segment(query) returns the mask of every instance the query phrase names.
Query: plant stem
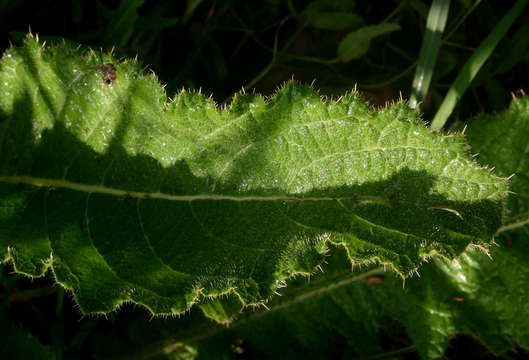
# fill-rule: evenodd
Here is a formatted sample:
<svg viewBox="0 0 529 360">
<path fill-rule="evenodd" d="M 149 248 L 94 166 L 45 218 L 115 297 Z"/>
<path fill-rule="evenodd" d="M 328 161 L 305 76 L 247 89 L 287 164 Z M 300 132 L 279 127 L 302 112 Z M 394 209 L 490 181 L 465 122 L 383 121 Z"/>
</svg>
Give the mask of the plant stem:
<svg viewBox="0 0 529 360">
<path fill-rule="evenodd" d="M 451 38 L 457 30 L 464 22 L 467 18 L 473 11 L 482 1 L 483 0 L 476 0 L 472 6 L 468 8 L 464 15 L 461 18 L 453 27 L 446 36 L 443 40 L 447 40 Z"/>
<path fill-rule="evenodd" d="M 406 51 L 390 43 L 387 43 L 386 46 L 404 59 L 410 62 L 414 62 L 415 60 L 415 58 L 409 55 L 408 54 Z"/>
<path fill-rule="evenodd" d="M 372 360 L 379 359 L 390 358 L 397 355 L 401 355 L 402 354 L 411 352 L 416 350 L 417 349 L 415 345 L 410 346 L 399 349 L 376 355 L 366 358 L 363 359 L 366 360 Z"/>
<path fill-rule="evenodd" d="M 365 89 L 370 89 L 382 87 L 390 84 L 396 81 L 405 76 L 413 70 L 417 64 L 417 62 L 413 62 L 410 66 L 400 73 L 389 79 L 385 81 L 380 83 L 366 84 L 358 84 L 358 87 Z"/>
<path fill-rule="evenodd" d="M 387 16 L 381 22 L 381 23 L 385 23 L 392 19 L 403 7 L 407 5 L 408 1 L 409 0 L 403 0 L 405 1 L 401 1 L 399 5 Z"/>
</svg>

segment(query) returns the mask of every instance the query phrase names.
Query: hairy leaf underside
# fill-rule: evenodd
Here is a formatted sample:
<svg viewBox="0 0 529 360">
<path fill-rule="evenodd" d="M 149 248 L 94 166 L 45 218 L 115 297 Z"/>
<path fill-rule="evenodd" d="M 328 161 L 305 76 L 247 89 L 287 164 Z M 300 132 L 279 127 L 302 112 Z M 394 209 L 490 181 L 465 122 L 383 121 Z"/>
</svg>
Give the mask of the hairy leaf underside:
<svg viewBox="0 0 529 360">
<path fill-rule="evenodd" d="M 242 305 L 259 304 L 268 298 L 285 279 L 297 273 L 310 273 L 324 260 L 330 244 L 342 245 L 353 265 L 376 261 L 390 266 L 403 277 L 415 271 L 426 257 L 436 253 L 452 260 L 471 244 L 486 246 L 501 224 L 502 204 L 508 183 L 480 166 L 470 157 L 462 135 L 443 136 L 426 129 L 415 112 L 402 102 L 374 111 L 354 92 L 336 100 L 324 101 L 311 88 L 288 82 L 269 100 L 256 95 L 237 94 L 228 108 L 222 110 L 201 94 L 183 91 L 170 101 L 154 75 L 146 75 L 135 61 L 120 62 L 108 54 L 82 54 L 67 44 L 46 48 L 30 37 L 21 48 L 10 48 L 1 59 L 0 72 L 0 245 L 3 259 L 12 259 L 16 271 L 39 277 L 51 266 L 58 282 L 72 291 L 83 312 L 109 312 L 127 300 L 143 305 L 156 314 L 177 314 L 210 297 L 231 293 Z M 208 301 L 202 305 L 208 314 Z"/>
<path fill-rule="evenodd" d="M 312 275 L 311 281 L 291 280 L 280 296 L 276 297 L 267 304 L 270 310 L 247 311 L 239 315 L 228 327 L 214 326 L 192 310 L 188 317 L 172 322 L 155 319 L 145 331 L 135 334 L 130 341 L 134 344 L 107 344 L 99 355 L 112 356 L 112 352 L 104 349 L 132 347 L 136 358 L 164 358 L 167 351 L 175 358 L 200 358 L 217 357 L 236 358 L 235 354 L 268 358 L 319 359 L 342 357 L 344 351 L 354 355 L 379 357 L 402 352 L 387 352 L 387 343 L 380 334 L 386 334 L 402 325 L 423 359 L 436 359 L 442 357 L 451 340 L 458 334 L 468 334 L 481 342 L 494 354 L 499 355 L 518 346 L 529 350 L 528 304 L 529 262 L 529 222 L 526 210 L 529 206 L 529 171 L 527 139 L 529 135 L 529 97 L 515 99 L 507 111 L 497 115 L 483 115 L 469 122 L 468 137 L 473 152 L 478 152 L 481 163 L 496 167 L 497 174 L 508 177 L 514 174 L 511 183 L 511 194 L 507 199 L 506 224 L 498 230 L 497 245 L 491 247 L 488 255 L 473 247 L 467 248 L 457 259 L 450 261 L 437 256 L 421 268 L 419 277 L 407 278 L 404 288 L 402 281 L 376 267 L 370 267 L 363 271 L 351 273 L 349 261 L 342 251 L 335 251 L 326 259 L 325 272 Z M 207 315 L 215 314 L 218 321 L 229 317 L 227 311 L 234 300 L 229 296 L 201 304 Z M 143 324 L 146 319 L 128 319 L 134 323 Z"/>
<path fill-rule="evenodd" d="M 529 97 L 515 99 L 507 111 L 497 115 L 483 115 L 469 122 L 468 137 L 473 152 L 478 151 L 480 162 L 495 167 L 498 174 L 504 176 L 514 175 L 511 181 L 511 194 L 507 199 L 506 224 L 498 230 L 497 246 L 491 246 L 489 256 L 473 247 L 467 248 L 457 259 L 452 261 L 437 257 L 420 269 L 421 277 L 407 279 L 404 288 L 401 281 L 375 267 L 359 274 L 349 272 L 344 256 L 337 252 L 327 260 L 325 272 L 314 276 L 310 282 L 293 282 L 282 292 L 282 296 L 269 302 L 270 311 L 243 314 L 227 329 L 219 326 L 208 331 L 203 328 L 204 324 L 195 320 L 191 331 L 184 323 L 166 324 L 156 321 L 149 330 L 157 337 L 140 346 L 144 354 L 158 354 L 172 345 L 175 353 L 187 354 L 191 351 L 201 354 L 232 354 L 234 342 L 243 351 L 260 351 L 271 357 L 306 358 L 333 358 L 332 349 L 350 347 L 354 353 L 372 357 L 383 352 L 380 330 L 388 331 L 397 322 L 403 325 L 422 358 L 435 359 L 443 356 L 450 342 L 458 333 L 472 335 L 497 355 L 519 346 L 529 350 L 528 302 L 529 264 L 529 170 L 527 138 L 529 138 Z M 187 346 L 174 346 L 179 343 Z"/>
</svg>

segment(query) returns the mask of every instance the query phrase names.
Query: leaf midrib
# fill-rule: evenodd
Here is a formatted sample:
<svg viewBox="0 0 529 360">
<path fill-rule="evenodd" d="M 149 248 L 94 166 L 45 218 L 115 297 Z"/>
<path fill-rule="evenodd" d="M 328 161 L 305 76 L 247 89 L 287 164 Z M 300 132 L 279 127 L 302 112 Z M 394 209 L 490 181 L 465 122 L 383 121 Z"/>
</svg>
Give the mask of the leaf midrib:
<svg viewBox="0 0 529 360">
<path fill-rule="evenodd" d="M 324 201 L 355 200 L 358 202 L 371 202 L 376 201 L 382 203 L 389 203 L 390 200 L 382 197 L 374 196 L 355 196 L 355 195 L 339 197 L 318 197 L 287 195 L 227 195 L 215 194 L 175 195 L 157 192 L 140 192 L 108 187 L 101 185 L 91 185 L 72 182 L 61 179 L 50 179 L 27 176 L 0 176 L 0 182 L 18 184 L 23 184 L 52 189 L 60 188 L 89 193 L 95 193 L 111 195 L 127 198 L 156 199 L 175 201 L 185 201 L 187 202 L 200 200 L 231 201 L 294 201 L 298 202 L 305 201 Z"/>
</svg>

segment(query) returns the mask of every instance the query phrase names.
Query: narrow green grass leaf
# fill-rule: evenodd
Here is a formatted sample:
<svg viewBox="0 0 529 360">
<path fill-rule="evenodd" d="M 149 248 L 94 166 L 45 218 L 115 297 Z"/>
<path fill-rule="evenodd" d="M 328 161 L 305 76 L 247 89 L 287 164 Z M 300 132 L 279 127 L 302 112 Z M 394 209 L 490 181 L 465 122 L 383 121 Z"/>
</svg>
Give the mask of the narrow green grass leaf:
<svg viewBox="0 0 529 360">
<path fill-rule="evenodd" d="M 444 99 L 431 124 L 431 129 L 437 131 L 441 130 L 445 124 L 459 100 L 462 96 L 482 66 L 490 56 L 500 40 L 504 37 L 508 30 L 520 14 L 527 4 L 529 0 L 518 0 L 515 4 L 500 21 L 486 38 L 479 46 L 470 58 L 465 64 L 453 83 Z"/>
<path fill-rule="evenodd" d="M 441 43 L 442 34 L 443 34 L 450 7 L 450 0 L 434 0 L 430 8 L 427 20 L 426 29 L 421 48 L 412 87 L 412 92 L 409 103 L 412 108 L 417 108 L 419 103 L 425 98 L 429 88 Z"/>
</svg>

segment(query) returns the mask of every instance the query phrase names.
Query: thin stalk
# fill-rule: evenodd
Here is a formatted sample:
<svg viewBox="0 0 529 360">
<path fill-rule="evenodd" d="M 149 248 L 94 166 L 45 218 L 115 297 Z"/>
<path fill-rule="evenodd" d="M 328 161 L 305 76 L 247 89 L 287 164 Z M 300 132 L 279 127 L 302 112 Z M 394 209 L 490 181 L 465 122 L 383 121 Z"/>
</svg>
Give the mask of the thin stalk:
<svg viewBox="0 0 529 360">
<path fill-rule="evenodd" d="M 483 65 L 490 56 L 499 42 L 505 35 L 514 22 L 518 17 L 529 1 L 529 0 L 517 0 L 515 4 L 500 21 L 486 38 L 479 46 L 467 62 L 459 73 L 444 99 L 431 124 L 431 129 L 437 131 L 441 130 L 445 124 L 459 100 L 466 90 Z"/>
<path fill-rule="evenodd" d="M 286 19 L 281 22 L 276 31 L 276 33 L 274 39 L 274 45 L 273 49 L 272 58 L 270 62 L 256 77 L 243 87 L 244 88 L 248 89 L 252 87 L 266 75 L 272 68 L 275 64 L 277 55 L 278 47 L 278 43 L 279 31 L 281 27 L 288 18 L 288 16 Z"/>
<path fill-rule="evenodd" d="M 472 6 L 468 8 L 464 15 L 460 18 L 458 22 L 450 30 L 444 39 L 445 40 L 447 40 L 451 38 L 457 30 L 464 22 L 467 18 L 482 1 L 483 0 L 476 0 Z"/>
<path fill-rule="evenodd" d="M 308 21 L 305 19 L 301 24 L 294 34 L 288 39 L 287 40 L 281 49 L 281 52 L 284 52 L 288 50 L 296 40 L 303 31 L 304 31 L 308 24 Z"/>
<path fill-rule="evenodd" d="M 412 93 L 410 99 L 410 106 L 415 109 L 421 101 L 426 97 L 431 81 L 441 43 L 441 39 L 445 28 L 450 6 L 450 0 L 434 0 L 430 8 L 427 20 L 425 35 L 422 44 L 412 87 Z"/>
<path fill-rule="evenodd" d="M 291 15 L 296 16 L 297 16 L 297 12 L 294 5 L 293 6 L 292 0 L 287 0 L 287 6 L 291 14 Z"/>
<path fill-rule="evenodd" d="M 461 49 L 472 52 L 476 51 L 476 48 L 471 47 L 466 45 L 461 44 L 445 40 L 442 41 L 443 45 L 444 45 Z"/>
<path fill-rule="evenodd" d="M 385 86 L 386 86 L 400 79 L 408 74 L 414 69 L 418 62 L 414 62 L 407 68 L 403 71 L 391 78 L 385 81 L 380 83 L 364 84 L 358 84 L 358 88 L 369 89 L 379 88 Z"/>
<path fill-rule="evenodd" d="M 411 56 L 404 50 L 390 43 L 387 43 L 386 46 L 393 51 L 398 55 L 404 59 L 410 62 L 414 62 L 415 60 L 415 58 Z"/>
<path fill-rule="evenodd" d="M 400 12 L 400 10 L 406 6 L 408 2 L 408 0 L 403 0 L 405 1 L 401 1 L 399 5 L 387 16 L 386 17 L 381 23 L 385 23 L 390 21 L 394 16 Z"/>
<path fill-rule="evenodd" d="M 367 360 L 373 360 L 377 359 L 377 360 L 381 359 L 392 358 L 398 355 L 399 355 L 411 352 L 418 350 L 417 349 L 415 345 L 412 345 L 407 347 L 376 355 L 366 358 L 364 359 Z"/>
</svg>

